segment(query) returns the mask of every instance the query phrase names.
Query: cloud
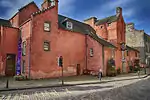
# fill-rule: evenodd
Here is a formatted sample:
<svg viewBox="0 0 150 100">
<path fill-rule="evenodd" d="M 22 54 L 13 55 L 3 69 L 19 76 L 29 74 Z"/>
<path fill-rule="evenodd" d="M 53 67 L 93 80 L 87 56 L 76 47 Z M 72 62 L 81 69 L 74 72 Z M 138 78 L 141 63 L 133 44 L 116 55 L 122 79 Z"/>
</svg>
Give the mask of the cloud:
<svg viewBox="0 0 150 100">
<path fill-rule="evenodd" d="M 59 13 L 66 15 L 71 14 L 72 14 L 75 8 L 75 5 L 74 4 L 76 0 L 60 0 L 59 3 Z"/>
<path fill-rule="evenodd" d="M 125 18 L 129 17 L 136 12 L 135 8 L 134 8 L 130 6 L 129 5 L 136 0 L 106 0 L 103 4 L 99 4 L 100 6 L 92 10 L 94 11 L 88 13 L 91 15 L 93 15 L 99 18 L 103 18 L 116 14 L 116 7 L 122 7 L 123 9 L 123 13 L 124 17 L 127 17 Z M 101 13 L 96 13 L 99 12 Z M 100 3 L 102 3 L 101 1 Z"/>
<path fill-rule="evenodd" d="M 3 9 L 0 11 L 6 11 L 4 15 L 3 12 L 0 12 L 0 17 L 7 19 L 8 19 L 14 15 L 18 10 L 18 9 L 22 7 L 31 1 L 32 0 L 24 0 L 24 2 L 21 1 L 23 0 L 12 0 L 14 1 L 10 0 L 0 0 L 0 9 Z"/>
</svg>

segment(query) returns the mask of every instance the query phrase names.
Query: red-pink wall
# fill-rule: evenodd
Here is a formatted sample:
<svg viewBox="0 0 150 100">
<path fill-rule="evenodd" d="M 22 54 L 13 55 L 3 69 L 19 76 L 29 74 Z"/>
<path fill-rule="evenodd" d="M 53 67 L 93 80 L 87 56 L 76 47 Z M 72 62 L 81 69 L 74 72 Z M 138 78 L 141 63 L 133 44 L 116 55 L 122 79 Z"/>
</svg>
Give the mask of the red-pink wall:
<svg viewBox="0 0 150 100">
<path fill-rule="evenodd" d="M 33 3 L 25 7 L 21 10 L 19 12 L 19 25 L 20 25 L 30 18 L 32 13 L 33 13 L 39 10 L 37 6 Z"/>
<path fill-rule="evenodd" d="M 0 70 L 0 74 L 4 75 L 5 74 L 6 60 L 6 55 L 9 54 L 16 54 L 16 58 L 17 57 L 18 49 L 18 41 L 19 33 L 18 29 L 14 28 L 5 27 L 1 27 L 1 51 L 0 52 L 2 56 L 1 61 L 2 61 Z"/>
<path fill-rule="evenodd" d="M 13 27 L 19 28 L 19 13 L 16 13 L 16 15 L 10 19 L 10 21 Z"/>
<path fill-rule="evenodd" d="M 79 64 L 80 64 L 81 68 L 81 70 L 80 74 L 82 74 L 83 68 L 85 65 L 85 36 L 79 33 L 71 32 L 72 31 L 67 31 L 60 29 L 58 31 L 58 15 L 56 9 L 58 8 L 53 8 L 49 10 L 37 15 L 33 17 L 32 27 L 31 54 L 31 68 L 30 70 L 32 79 L 33 78 L 40 78 L 59 77 L 61 74 L 61 69 L 57 64 L 57 57 L 61 55 L 64 59 L 64 74 L 65 76 L 76 75 L 76 65 Z M 44 29 L 44 22 L 47 21 L 51 22 L 51 31 L 49 32 L 45 32 Z M 50 41 L 50 51 L 44 51 L 43 46 L 43 44 L 45 40 Z"/>
<path fill-rule="evenodd" d="M 87 36 L 87 42 L 88 46 L 87 51 L 87 59 L 88 57 L 87 62 L 87 66 L 88 70 L 99 71 L 100 67 L 103 71 L 103 66 L 104 68 L 103 64 L 102 51 L 102 45 L 95 40 L 89 36 Z M 93 48 L 93 57 L 90 56 L 90 48 Z"/>
<path fill-rule="evenodd" d="M 29 51 L 30 47 L 30 43 L 31 31 L 31 21 L 28 21 L 28 22 L 24 24 L 24 25 L 20 27 L 22 40 L 22 44 L 25 40 L 26 42 L 26 55 L 24 56 L 22 56 L 22 61 L 25 60 L 25 73 L 26 71 L 25 75 L 28 76 L 29 74 L 29 60 L 30 60 L 29 56 L 30 52 L 29 54 L 30 49 Z M 21 65 L 22 67 L 22 64 Z M 22 69 L 22 68 L 21 67 L 21 69 Z M 23 74 L 24 74 L 24 73 L 23 72 Z"/>
</svg>

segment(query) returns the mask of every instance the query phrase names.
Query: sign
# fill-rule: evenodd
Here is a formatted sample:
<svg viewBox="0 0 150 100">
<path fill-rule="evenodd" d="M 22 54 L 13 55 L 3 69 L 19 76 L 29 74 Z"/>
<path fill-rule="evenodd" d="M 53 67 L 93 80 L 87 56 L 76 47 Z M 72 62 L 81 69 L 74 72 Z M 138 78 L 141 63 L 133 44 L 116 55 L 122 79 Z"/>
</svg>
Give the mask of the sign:
<svg viewBox="0 0 150 100">
<path fill-rule="evenodd" d="M 121 46 L 121 50 L 124 51 L 126 50 L 126 46 L 125 43 L 122 43 Z"/>
<path fill-rule="evenodd" d="M 16 68 L 16 75 L 20 75 L 21 73 L 21 61 L 22 49 L 21 47 L 22 43 L 21 36 L 18 43 L 18 54 Z"/>
</svg>

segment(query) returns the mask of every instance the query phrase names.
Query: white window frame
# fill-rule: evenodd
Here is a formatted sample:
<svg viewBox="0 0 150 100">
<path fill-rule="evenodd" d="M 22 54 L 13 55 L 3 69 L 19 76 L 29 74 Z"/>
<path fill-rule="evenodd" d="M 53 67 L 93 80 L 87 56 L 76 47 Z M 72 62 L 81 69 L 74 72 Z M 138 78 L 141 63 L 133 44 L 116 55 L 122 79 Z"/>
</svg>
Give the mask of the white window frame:
<svg viewBox="0 0 150 100">
<path fill-rule="evenodd" d="M 69 21 L 67 21 L 66 26 L 67 29 L 72 30 L 73 28 L 73 23 Z"/>
<path fill-rule="evenodd" d="M 51 6 L 55 6 L 55 0 L 51 0 Z"/>
<path fill-rule="evenodd" d="M 90 48 L 90 57 L 93 57 L 94 53 L 94 52 L 93 48 Z"/>
<path fill-rule="evenodd" d="M 23 41 L 22 46 L 22 55 L 25 56 L 26 54 L 26 41 Z"/>
<path fill-rule="evenodd" d="M 50 22 L 44 22 L 44 31 L 48 31 L 49 33 L 50 29 Z"/>
<path fill-rule="evenodd" d="M 50 51 L 50 42 L 48 41 L 44 41 L 43 46 L 44 51 Z M 47 44 L 49 45 L 46 45 Z"/>
</svg>

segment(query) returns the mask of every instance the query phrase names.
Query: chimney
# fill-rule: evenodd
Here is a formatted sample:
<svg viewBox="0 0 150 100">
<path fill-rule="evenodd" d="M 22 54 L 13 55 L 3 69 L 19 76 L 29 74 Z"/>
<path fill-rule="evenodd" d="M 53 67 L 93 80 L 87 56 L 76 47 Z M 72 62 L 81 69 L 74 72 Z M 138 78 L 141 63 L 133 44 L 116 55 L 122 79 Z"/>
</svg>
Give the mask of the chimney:
<svg viewBox="0 0 150 100">
<path fill-rule="evenodd" d="M 121 7 L 117 7 L 116 10 L 116 15 L 118 18 L 121 14 L 122 17 L 122 8 Z"/>
<path fill-rule="evenodd" d="M 43 0 L 43 4 L 42 2 L 41 7 L 43 9 L 45 9 L 51 6 L 56 6 L 58 11 L 58 0 Z"/>
<path fill-rule="evenodd" d="M 84 23 L 91 25 L 93 28 L 97 20 L 97 18 L 95 17 L 91 17 L 89 18 L 85 20 L 84 19 Z"/>
</svg>

